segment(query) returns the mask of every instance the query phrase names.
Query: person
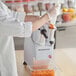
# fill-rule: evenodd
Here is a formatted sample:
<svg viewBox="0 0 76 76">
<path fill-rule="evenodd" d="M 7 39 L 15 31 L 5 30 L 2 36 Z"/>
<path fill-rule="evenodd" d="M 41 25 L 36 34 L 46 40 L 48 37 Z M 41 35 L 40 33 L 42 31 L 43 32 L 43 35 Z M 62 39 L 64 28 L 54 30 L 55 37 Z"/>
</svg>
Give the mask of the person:
<svg viewBox="0 0 76 76">
<path fill-rule="evenodd" d="M 30 37 L 33 31 L 34 31 L 40 28 L 44 24 L 49 21 L 49 18 L 47 14 L 44 15 L 35 21 L 29 22 L 31 21 L 27 22 L 21 21 L 16 17 L 16 14 L 13 10 L 13 12 L 9 9 L 8 8 L 4 3 L 0 0 L 0 76 L 18 76 L 17 71 L 16 60 L 15 55 L 15 51 L 14 46 L 13 37 Z M 56 13 L 56 7 L 55 7 L 49 11 L 49 13 L 51 17 L 52 18 Z M 21 16 L 25 17 L 24 14 L 21 14 Z M 31 20 L 33 18 L 32 16 Z"/>
</svg>

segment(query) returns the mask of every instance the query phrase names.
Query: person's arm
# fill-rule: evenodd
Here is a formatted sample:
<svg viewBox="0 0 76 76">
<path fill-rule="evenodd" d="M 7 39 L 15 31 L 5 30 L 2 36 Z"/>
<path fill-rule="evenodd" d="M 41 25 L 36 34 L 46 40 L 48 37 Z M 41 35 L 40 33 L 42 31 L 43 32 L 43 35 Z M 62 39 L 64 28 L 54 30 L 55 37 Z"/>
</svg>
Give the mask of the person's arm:
<svg viewBox="0 0 76 76">
<path fill-rule="evenodd" d="M 9 20 L 3 21 L 4 20 L 0 21 L 0 36 L 8 36 L 21 37 L 30 37 L 32 33 L 32 23 L 30 22 L 25 22 L 27 23 L 17 21 L 17 20 L 12 19 L 11 21 L 11 19 L 8 21 Z"/>
<path fill-rule="evenodd" d="M 25 22 L 17 21 L 19 20 L 15 17 L 11 15 L 8 15 L 7 12 L 4 12 L 6 11 L 0 8 L 0 37 L 1 35 L 4 36 L 2 35 L 6 36 L 10 36 L 23 37 L 30 37 L 33 29 L 33 31 L 34 31 L 41 27 L 41 25 L 42 27 L 44 23 L 45 24 L 49 19 L 46 13 L 45 15 L 34 22 Z M 11 11 L 11 13 L 12 13 L 12 12 Z M 52 15 L 52 14 L 51 13 L 51 15 Z"/>
<path fill-rule="evenodd" d="M 30 15 L 26 15 L 24 21 L 27 22 L 34 22 L 40 18 L 40 16 Z"/>
<path fill-rule="evenodd" d="M 54 6 L 51 10 L 50 8 L 48 12 L 50 16 L 50 18 L 49 17 L 47 13 L 41 17 L 37 16 L 30 15 L 32 16 L 29 15 L 25 17 L 25 21 L 31 21 L 33 25 L 32 28 L 33 31 L 37 30 L 39 28 L 49 21 L 50 19 L 51 18 L 52 20 L 55 15 L 56 17 L 57 12 L 56 8 L 59 6 Z"/>
<path fill-rule="evenodd" d="M 32 30 L 35 31 L 36 30 L 49 21 L 48 15 L 46 13 L 45 15 L 41 17 L 32 15 L 27 15 L 25 18 L 25 22 L 30 22 L 28 21 L 32 22 L 33 26 L 32 25 Z"/>
<path fill-rule="evenodd" d="M 23 16 L 24 14 L 23 15 L 22 13 L 23 18 L 25 17 L 25 20 L 23 21 L 28 22 L 32 22 L 32 31 L 34 31 L 38 29 L 50 20 L 47 13 L 41 17 L 32 15 L 30 16 L 31 15 L 24 17 L 26 16 Z M 48 12 L 50 15 L 52 19 L 56 14 L 56 10 L 57 6 L 55 6 L 51 9 L 50 8 Z M 20 11 L 23 12 L 25 11 L 21 9 L 22 10 L 18 9 L 15 11 L 20 12 Z M 21 15 L 17 15 L 19 16 Z M 20 18 L 21 17 L 19 17 L 19 18 Z"/>
<path fill-rule="evenodd" d="M 38 29 L 43 26 L 43 25 L 49 21 L 48 15 L 46 13 L 45 15 L 41 17 L 37 20 L 33 22 L 32 23 L 33 27 L 32 25 L 32 30 L 34 31 Z"/>
<path fill-rule="evenodd" d="M 17 17 L 19 16 L 17 15 L 21 13 L 13 12 L 9 9 L 8 8 L 6 5 L 1 2 L 0 3 L 0 36 L 9 36 L 22 37 L 30 37 L 32 32 L 32 22 L 27 22 L 25 23 L 24 21 L 20 21 Z M 25 16 L 22 14 L 20 14 L 24 16 L 23 17 Z"/>
</svg>

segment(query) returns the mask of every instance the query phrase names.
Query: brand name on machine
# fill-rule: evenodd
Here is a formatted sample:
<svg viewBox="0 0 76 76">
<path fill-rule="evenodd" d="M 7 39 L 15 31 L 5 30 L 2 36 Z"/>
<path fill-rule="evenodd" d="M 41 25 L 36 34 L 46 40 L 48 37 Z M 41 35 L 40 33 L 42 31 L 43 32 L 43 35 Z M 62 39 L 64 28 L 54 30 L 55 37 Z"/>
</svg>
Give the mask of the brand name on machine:
<svg viewBox="0 0 76 76">
<path fill-rule="evenodd" d="M 40 51 L 46 51 L 51 49 L 37 49 Z"/>
</svg>

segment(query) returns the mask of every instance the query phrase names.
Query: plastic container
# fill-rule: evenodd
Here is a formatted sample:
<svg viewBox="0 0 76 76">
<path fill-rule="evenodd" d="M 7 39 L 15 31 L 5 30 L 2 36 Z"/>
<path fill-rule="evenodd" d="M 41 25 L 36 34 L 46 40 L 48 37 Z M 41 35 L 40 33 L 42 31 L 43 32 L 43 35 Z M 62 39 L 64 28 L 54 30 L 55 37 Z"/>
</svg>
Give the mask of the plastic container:
<svg viewBox="0 0 76 76">
<path fill-rule="evenodd" d="M 32 4 L 32 8 L 34 12 L 38 12 L 39 10 L 37 4 L 33 5 Z"/>
<path fill-rule="evenodd" d="M 38 2 L 38 5 L 39 11 L 44 11 L 45 10 L 45 6 L 43 2 Z"/>
<path fill-rule="evenodd" d="M 8 8 L 12 9 L 13 3 L 14 5 L 14 0 L 10 1 L 10 0 L 6 1 L 5 0 L 5 4 L 9 7 Z"/>
<path fill-rule="evenodd" d="M 31 76 L 55 76 L 55 71 L 53 70 L 39 70 L 37 71 L 33 71 L 31 74 Z"/>
<path fill-rule="evenodd" d="M 52 56 L 52 51 L 50 51 L 51 49 L 50 46 L 49 47 L 48 46 L 44 46 L 42 47 L 42 46 L 39 46 L 39 47 L 37 46 L 37 47 L 35 47 L 36 49 L 33 49 L 33 50 L 31 49 L 33 51 L 33 54 L 27 57 L 27 56 L 25 56 L 26 57 L 25 60 L 27 62 L 28 66 L 30 66 L 31 70 L 43 70 L 43 69 L 48 69 L 50 65 L 52 70 L 53 69 L 53 61 L 52 58 L 54 57 Z M 34 48 L 33 45 L 32 48 Z M 30 60 L 27 60 L 27 58 Z M 35 50 L 34 52 L 33 50 Z M 26 52 L 28 54 L 28 52 Z M 33 55 L 35 55 L 34 57 Z M 31 47 L 29 48 L 30 49 Z M 31 54 L 31 51 L 30 51 Z M 38 47 L 38 48 L 37 48 Z M 28 48 L 27 48 L 28 49 Z M 29 58 L 28 57 L 29 57 Z M 31 59 L 30 59 L 31 58 Z"/>
<path fill-rule="evenodd" d="M 24 9 L 23 5 L 23 1 L 21 0 L 14 0 L 10 1 L 5 1 L 6 5 L 12 10 L 17 11 L 18 7 L 19 8 L 23 10 Z"/>
<path fill-rule="evenodd" d="M 27 4 L 24 5 L 24 11 L 27 13 L 25 14 L 29 13 L 33 13 L 33 10 L 31 5 Z"/>
<path fill-rule="evenodd" d="M 68 2 L 68 8 L 75 8 L 75 4 L 74 0 L 70 0 L 66 1 Z"/>
</svg>

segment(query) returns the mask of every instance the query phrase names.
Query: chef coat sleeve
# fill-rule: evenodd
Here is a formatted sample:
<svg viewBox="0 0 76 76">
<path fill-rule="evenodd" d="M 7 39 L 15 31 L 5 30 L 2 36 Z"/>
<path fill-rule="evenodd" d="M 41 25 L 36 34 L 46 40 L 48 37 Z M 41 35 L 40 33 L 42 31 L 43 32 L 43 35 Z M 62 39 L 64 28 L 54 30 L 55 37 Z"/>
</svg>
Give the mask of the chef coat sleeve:
<svg viewBox="0 0 76 76">
<path fill-rule="evenodd" d="M 32 33 L 32 22 L 25 22 L 24 21 L 17 18 L 19 17 L 19 14 L 20 14 L 20 16 L 23 16 L 24 17 L 24 14 L 20 13 L 17 12 L 17 14 L 16 13 L 12 15 L 12 14 L 7 15 L 6 12 L 3 12 L 3 10 L 0 10 L 0 36 L 14 36 L 14 37 L 30 37 Z M 14 15 L 16 15 L 14 16 Z M 12 12 L 11 13 L 12 13 Z M 22 17 L 21 18 L 22 18 Z"/>
</svg>

